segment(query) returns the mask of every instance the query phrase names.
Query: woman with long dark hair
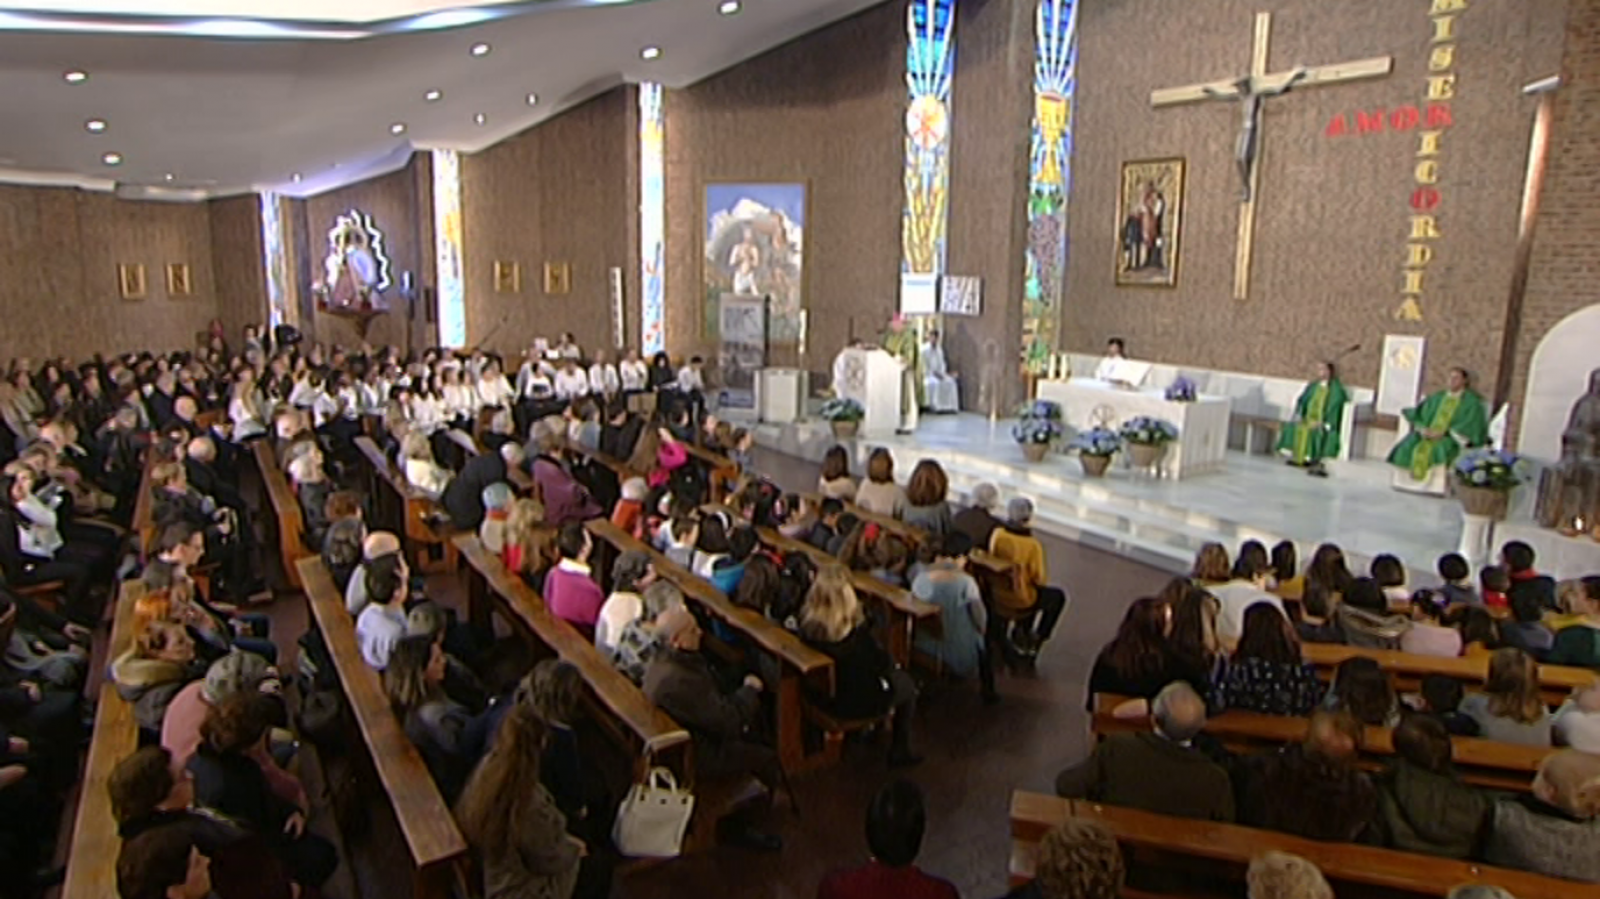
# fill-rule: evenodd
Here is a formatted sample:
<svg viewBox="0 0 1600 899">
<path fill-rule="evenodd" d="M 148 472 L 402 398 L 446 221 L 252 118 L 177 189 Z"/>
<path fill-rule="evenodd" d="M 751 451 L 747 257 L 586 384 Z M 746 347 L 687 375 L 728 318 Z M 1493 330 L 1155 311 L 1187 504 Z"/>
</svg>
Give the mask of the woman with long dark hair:
<svg viewBox="0 0 1600 899">
<path fill-rule="evenodd" d="M 1275 715 L 1296 716 L 1306 715 L 1317 705 L 1322 693 L 1322 685 L 1313 666 L 1304 661 L 1295 631 L 1281 611 L 1271 603 L 1259 602 L 1246 608 L 1241 638 L 1212 697 L 1214 706 Z"/>
<path fill-rule="evenodd" d="M 1115 637 L 1101 650 L 1094 663 L 1089 680 L 1087 706 L 1092 713 L 1096 694 L 1102 693 L 1149 699 L 1153 697 L 1172 680 L 1172 660 L 1166 645 L 1172 623 L 1172 608 L 1165 602 L 1149 597 L 1139 599 L 1129 606 Z"/>
</svg>

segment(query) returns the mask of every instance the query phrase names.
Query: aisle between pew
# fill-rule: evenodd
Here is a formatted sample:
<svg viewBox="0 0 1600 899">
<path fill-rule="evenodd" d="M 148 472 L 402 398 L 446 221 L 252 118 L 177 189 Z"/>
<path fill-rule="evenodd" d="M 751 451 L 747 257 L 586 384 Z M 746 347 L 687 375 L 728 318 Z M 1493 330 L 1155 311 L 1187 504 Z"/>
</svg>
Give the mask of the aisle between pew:
<svg viewBox="0 0 1600 899">
<path fill-rule="evenodd" d="M 264 488 L 273 508 L 274 536 L 278 546 L 282 567 L 291 585 L 297 589 L 302 586 L 296 564 L 300 558 L 316 555 L 317 551 L 304 545 L 304 517 L 298 498 L 288 483 L 283 471 L 278 465 L 269 441 L 263 438 L 253 442 L 253 454 Z"/>
</svg>

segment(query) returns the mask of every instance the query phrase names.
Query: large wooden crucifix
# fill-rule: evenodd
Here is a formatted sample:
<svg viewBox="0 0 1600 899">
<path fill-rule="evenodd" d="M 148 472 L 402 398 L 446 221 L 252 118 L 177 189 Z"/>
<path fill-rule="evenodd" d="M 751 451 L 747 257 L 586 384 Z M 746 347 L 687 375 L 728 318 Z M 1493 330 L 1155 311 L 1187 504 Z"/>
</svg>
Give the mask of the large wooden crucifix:
<svg viewBox="0 0 1600 899">
<path fill-rule="evenodd" d="M 1256 14 L 1251 69 L 1246 76 L 1200 84 L 1156 90 L 1151 93 L 1151 104 L 1156 108 L 1214 100 L 1238 101 L 1241 107 L 1243 120 L 1236 148 L 1236 159 L 1242 190 L 1235 266 L 1234 299 L 1244 301 L 1248 296 L 1261 152 L 1262 107 L 1265 99 L 1286 93 L 1294 88 L 1341 83 L 1386 76 L 1392 71 L 1393 57 L 1379 57 L 1344 63 L 1314 67 L 1299 66 L 1288 72 L 1269 74 L 1267 70 L 1272 13 L 1262 12 Z"/>
</svg>

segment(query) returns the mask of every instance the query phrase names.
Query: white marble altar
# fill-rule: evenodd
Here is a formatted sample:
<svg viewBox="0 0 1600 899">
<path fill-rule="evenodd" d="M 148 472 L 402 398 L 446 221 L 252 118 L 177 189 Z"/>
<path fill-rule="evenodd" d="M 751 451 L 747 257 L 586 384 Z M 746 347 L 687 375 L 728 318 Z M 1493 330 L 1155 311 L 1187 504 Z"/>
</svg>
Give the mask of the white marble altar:
<svg viewBox="0 0 1600 899">
<path fill-rule="evenodd" d="M 849 347 L 841 351 L 834 364 L 834 390 L 839 396 L 855 400 L 863 406 L 866 414 L 857 433 L 865 437 L 893 435 L 901 423 L 901 395 L 904 367 L 896 357 L 881 348 L 861 348 Z"/>
<path fill-rule="evenodd" d="M 1038 383 L 1036 396 L 1061 404 L 1066 422 L 1075 430 L 1085 430 L 1099 424 L 1115 429 L 1131 418 L 1143 415 L 1167 420 L 1178 428 L 1179 436 L 1169 447 L 1158 467 L 1163 476 L 1178 479 L 1221 470 L 1225 462 L 1231 403 L 1227 397 L 1200 395 L 1192 402 L 1177 402 L 1165 399 L 1164 388 L 1127 389 L 1093 378 L 1074 378 L 1066 380 L 1046 380 Z"/>
</svg>

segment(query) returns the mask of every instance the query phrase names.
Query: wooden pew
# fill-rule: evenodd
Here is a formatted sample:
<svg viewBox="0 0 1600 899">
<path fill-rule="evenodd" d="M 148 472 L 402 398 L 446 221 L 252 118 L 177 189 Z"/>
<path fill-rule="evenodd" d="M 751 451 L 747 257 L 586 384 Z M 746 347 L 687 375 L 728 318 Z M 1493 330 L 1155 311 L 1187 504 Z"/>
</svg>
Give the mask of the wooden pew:
<svg viewBox="0 0 1600 899">
<path fill-rule="evenodd" d="M 881 528 L 904 539 L 914 548 L 928 541 L 932 537 L 928 532 L 894 517 L 871 512 L 848 500 L 844 505 L 844 510 L 862 521 L 878 524 Z M 973 566 L 973 573 L 982 584 L 991 578 L 1010 578 L 1015 567 L 1011 562 L 999 558 L 989 553 L 986 547 L 974 547 L 969 559 Z M 801 493 L 802 497 L 814 508 L 819 508 L 824 497 L 815 493 Z"/>
<path fill-rule="evenodd" d="M 649 701 L 641 690 L 602 656 L 598 649 L 567 622 L 550 613 L 541 596 L 502 564 L 473 534 L 460 534 L 453 541 L 468 567 L 469 617 L 475 622 L 488 621 L 491 605 L 527 636 L 579 670 L 588 686 L 588 700 L 598 722 L 636 758 L 635 775 L 640 775 L 652 756 L 672 765 L 682 783 L 691 783 L 690 734 Z"/>
<path fill-rule="evenodd" d="M 154 520 L 154 497 L 151 473 L 156 464 L 153 460 L 154 453 L 148 450 L 145 454 L 145 464 L 137 492 L 130 524 L 131 530 L 135 537 L 141 559 L 148 558 L 157 538 Z"/>
<path fill-rule="evenodd" d="M 275 458 L 270 441 L 262 439 L 253 441 L 253 453 L 267 495 L 274 510 L 275 537 L 284 571 L 291 585 L 298 589 L 302 586 L 296 564 L 300 558 L 317 555 L 317 551 L 304 544 L 304 520 L 301 505 Z"/>
<path fill-rule="evenodd" d="M 650 554 L 655 571 L 679 587 L 687 599 L 698 604 L 715 617 L 745 636 L 754 648 L 775 658 L 780 664 L 780 683 L 769 688 L 777 700 L 777 747 L 781 763 L 787 771 L 798 772 L 827 763 L 827 754 L 808 755 L 804 744 L 803 721 L 804 714 L 803 687 L 808 682 L 830 696 L 833 688 L 833 662 L 831 658 L 807 645 L 796 636 L 752 610 L 738 607 L 712 585 L 604 519 L 594 519 L 585 524 L 592 537 L 613 547 L 616 551 L 637 550 Z"/>
<path fill-rule="evenodd" d="M 1032 879 L 1038 844 L 1045 834 L 1068 817 L 1088 818 L 1105 826 L 1121 844 L 1128 871 L 1146 873 L 1155 870 L 1180 873 L 1188 879 L 1198 874 L 1238 883 L 1235 893 L 1242 895 L 1244 876 L 1251 859 L 1271 850 L 1302 856 L 1318 866 L 1340 899 L 1364 899 L 1368 897 L 1444 897 L 1457 885 L 1477 883 L 1502 887 L 1520 899 L 1574 899 L 1587 889 L 1577 883 L 1514 870 L 1359 845 L 1320 842 L 1238 825 L 1184 819 L 1086 801 L 1015 790 L 1011 799 L 1010 822 L 1013 842 L 1009 871 L 1011 884 L 1018 887 Z M 1169 895 L 1129 888 L 1124 890 L 1123 897 Z"/>
<path fill-rule="evenodd" d="M 139 734 L 133 706 L 120 696 L 114 683 L 108 677 L 99 689 L 92 737 L 87 754 L 67 860 L 67 869 L 60 899 L 103 899 L 117 895 L 116 864 L 120 843 L 107 789 L 108 778 L 116 765 L 139 747 Z M 133 642 L 132 624 L 134 604 L 144 592 L 143 583 L 134 579 L 121 584 L 106 652 L 108 663 L 127 651 Z"/>
<path fill-rule="evenodd" d="M 392 709 L 378 673 L 366 664 L 359 653 L 353 620 L 345 608 L 343 597 L 319 556 L 299 560 L 297 565 L 313 618 L 333 660 L 350 723 L 359 731 L 359 739 L 350 741 L 351 756 L 364 756 L 376 779 L 360 778 L 361 786 L 381 792 L 405 842 L 407 858 L 394 860 L 406 865 L 411 874 L 412 895 L 424 899 L 447 899 L 456 883 L 470 882 L 468 846 L 424 763 Z M 334 809 L 343 827 L 348 815 L 362 810 L 342 807 L 337 801 Z M 369 796 L 366 805 L 383 805 L 383 798 Z"/>
<path fill-rule="evenodd" d="M 910 667 L 914 632 L 918 626 L 936 626 L 940 615 L 939 607 L 916 598 L 907 590 L 884 582 L 864 572 L 850 571 L 849 576 L 857 592 L 864 600 L 877 603 L 884 614 L 886 623 L 885 648 L 899 665 Z M 762 544 L 785 554 L 801 553 L 811 558 L 820 567 L 839 564 L 837 558 L 805 542 L 790 538 L 773 528 L 757 528 L 756 532 Z M 724 513 L 735 521 L 741 520 L 730 507 L 708 503 L 701 511 Z"/>
<path fill-rule="evenodd" d="M 442 508 L 436 499 L 412 487 L 371 438 L 359 435 L 353 442 L 363 457 L 369 473 L 367 494 L 374 504 L 374 527 L 394 530 L 409 545 L 418 571 L 428 570 L 425 551 L 429 547 L 440 547 L 443 557 L 443 570 L 455 570 L 457 562 L 448 527 L 434 527 L 428 520 L 442 513 Z"/>
<path fill-rule="evenodd" d="M 1496 742 L 1480 738 L 1452 737 L 1455 764 L 1463 779 L 1469 783 L 1501 790 L 1527 791 L 1541 761 L 1556 749 Z M 1310 719 L 1230 710 L 1209 718 L 1205 730 L 1233 751 L 1260 751 L 1304 741 Z M 1101 738 L 1112 733 L 1149 730 L 1149 718 L 1116 718 L 1110 711 L 1129 698 L 1098 693 L 1092 723 L 1092 731 Z M 1384 760 L 1395 754 L 1391 728 L 1367 726 L 1363 741 L 1364 766 L 1380 768 Z"/>
<path fill-rule="evenodd" d="M 1465 682 L 1469 690 L 1481 688 L 1487 678 L 1488 658 L 1448 658 L 1419 655 L 1390 650 L 1359 648 L 1342 645 L 1307 643 L 1301 647 L 1306 660 L 1317 668 L 1320 676 L 1329 681 L 1339 664 L 1352 657 L 1361 656 L 1373 659 L 1386 671 L 1391 673 L 1399 691 L 1416 692 L 1424 675 L 1439 674 Z M 1542 696 L 1547 705 L 1554 707 L 1563 703 L 1572 691 L 1592 684 L 1600 675 L 1591 669 L 1563 666 L 1539 665 L 1538 674 Z"/>
</svg>

